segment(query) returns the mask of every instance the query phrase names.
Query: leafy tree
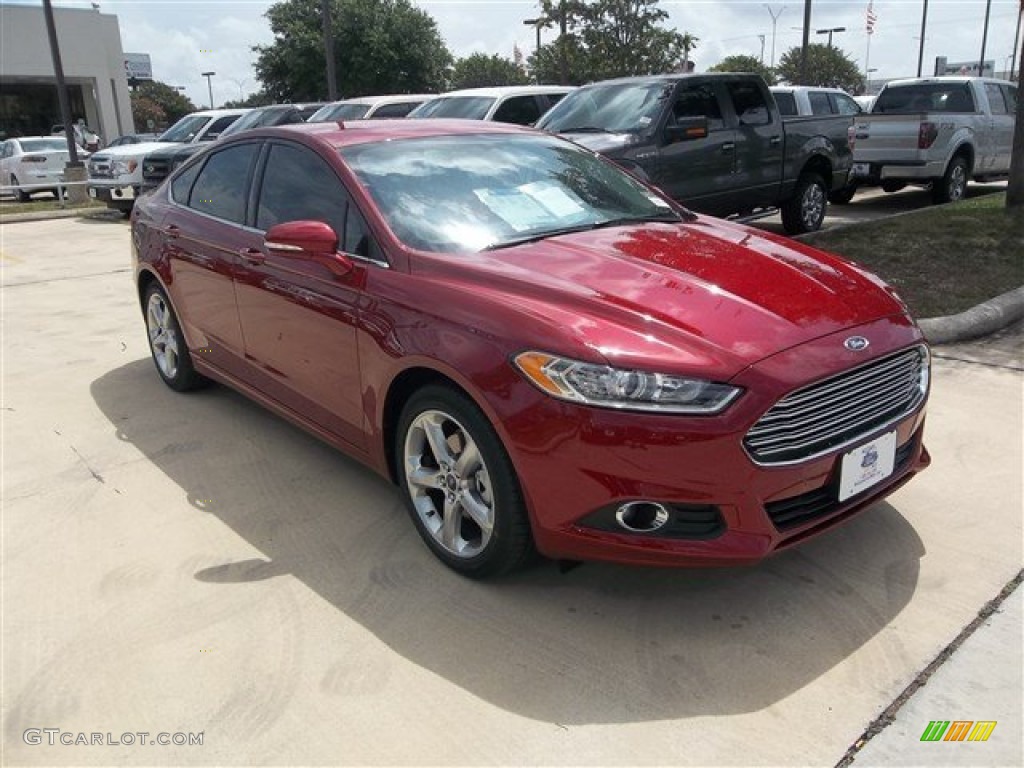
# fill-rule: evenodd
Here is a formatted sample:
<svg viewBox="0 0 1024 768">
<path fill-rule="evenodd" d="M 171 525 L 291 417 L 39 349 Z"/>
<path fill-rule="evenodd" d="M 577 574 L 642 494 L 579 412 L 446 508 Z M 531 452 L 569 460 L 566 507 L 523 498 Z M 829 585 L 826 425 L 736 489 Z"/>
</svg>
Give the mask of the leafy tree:
<svg viewBox="0 0 1024 768">
<path fill-rule="evenodd" d="M 338 91 L 348 97 L 377 94 L 427 92 L 443 90 L 452 58 L 439 33 L 434 19 L 407 0 L 330 0 Z M 276 40 L 271 44 L 252 48 L 257 55 L 255 70 L 267 95 L 274 101 L 315 101 L 323 98 L 327 91 L 324 55 L 321 0 L 283 0 L 271 6 L 266 13 Z"/>
<path fill-rule="evenodd" d="M 715 66 L 709 68 L 708 72 L 730 72 L 753 73 L 759 74 L 770 85 L 775 85 L 775 76 L 772 69 L 762 64 L 757 57 L 746 55 L 732 55 L 725 58 Z"/>
<path fill-rule="evenodd" d="M 147 81 L 140 83 L 131 93 L 133 113 L 134 117 L 136 100 L 146 99 L 140 103 L 140 109 L 153 110 L 146 102 L 157 106 L 163 114 L 160 119 L 153 118 L 156 122 L 169 124 L 188 114 L 197 110 L 196 105 L 188 98 L 175 88 L 159 81 Z M 141 122 L 136 118 L 136 126 L 140 131 L 147 123 L 145 118 Z"/>
<path fill-rule="evenodd" d="M 136 92 L 131 92 L 131 106 L 133 122 L 137 132 L 151 132 L 162 128 L 168 125 L 166 113 L 163 108 L 152 99 Z"/>
<path fill-rule="evenodd" d="M 690 54 L 697 46 L 699 39 L 690 33 L 686 32 L 680 37 L 680 45 L 683 51 L 683 59 L 682 63 L 684 72 L 687 68 L 687 64 L 691 61 Z"/>
<path fill-rule="evenodd" d="M 613 77 L 659 73 L 676 69 L 685 50 L 684 43 L 686 36 L 662 26 L 669 15 L 658 6 L 658 0 L 564 0 L 541 0 L 541 18 L 552 28 L 561 30 L 561 13 L 565 14 L 566 34 L 543 48 L 531 58 L 531 67 L 540 82 L 560 82 L 563 56 L 568 82 L 576 84 Z M 696 38 L 689 36 L 690 47 L 696 46 Z"/>
<path fill-rule="evenodd" d="M 490 56 L 480 53 L 475 53 L 467 57 L 457 60 L 454 66 L 451 79 L 452 88 L 469 88 L 495 86 L 520 85 L 528 82 L 525 72 L 511 60 L 496 54 Z"/>
<path fill-rule="evenodd" d="M 801 50 L 799 46 L 791 48 L 782 55 L 776 70 L 782 80 L 798 85 L 837 87 L 851 93 L 861 93 L 865 87 L 864 79 L 857 66 L 846 54 L 839 49 L 822 44 L 809 44 L 807 54 L 807 79 L 802 82 L 800 77 L 801 63 Z"/>
<path fill-rule="evenodd" d="M 227 101 L 221 106 L 226 109 L 237 108 L 253 108 L 267 106 L 275 103 L 273 99 L 265 91 L 261 90 L 249 95 L 243 99 Z"/>
</svg>

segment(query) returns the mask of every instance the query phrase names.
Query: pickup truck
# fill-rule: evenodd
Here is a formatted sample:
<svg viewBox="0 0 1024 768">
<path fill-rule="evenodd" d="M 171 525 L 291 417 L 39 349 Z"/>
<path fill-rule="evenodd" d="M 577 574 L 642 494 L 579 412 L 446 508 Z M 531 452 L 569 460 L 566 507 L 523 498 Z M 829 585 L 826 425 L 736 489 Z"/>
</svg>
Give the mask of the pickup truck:
<svg viewBox="0 0 1024 768">
<path fill-rule="evenodd" d="M 677 74 L 616 79 L 584 86 L 570 93 L 538 122 L 537 128 L 560 134 L 608 157 L 693 210 L 720 216 L 747 214 L 780 207 L 786 233 L 796 234 L 819 229 L 826 213 L 828 193 L 845 188 L 851 161 L 852 116 L 796 117 L 784 120 L 764 81 L 757 75 L 725 73 Z"/>
<path fill-rule="evenodd" d="M 855 120 L 855 146 L 851 182 L 844 193 L 849 201 L 857 186 L 880 185 L 885 192 L 895 192 L 909 184 L 931 185 L 933 202 L 944 203 L 963 198 L 969 180 L 988 181 L 1006 178 L 1009 173 L 1016 112 L 1017 86 L 1007 81 L 975 77 L 935 77 L 892 81 L 883 88 L 868 113 Z"/>
<path fill-rule="evenodd" d="M 130 213 L 143 184 L 143 160 L 150 152 L 178 144 L 199 144 L 215 140 L 227 127 L 249 110 L 243 109 L 225 109 L 194 112 L 182 118 L 154 141 L 108 148 L 92 155 L 87 163 L 88 177 L 87 191 L 91 198 L 105 202 L 108 207 L 117 209 L 126 214 Z"/>
</svg>

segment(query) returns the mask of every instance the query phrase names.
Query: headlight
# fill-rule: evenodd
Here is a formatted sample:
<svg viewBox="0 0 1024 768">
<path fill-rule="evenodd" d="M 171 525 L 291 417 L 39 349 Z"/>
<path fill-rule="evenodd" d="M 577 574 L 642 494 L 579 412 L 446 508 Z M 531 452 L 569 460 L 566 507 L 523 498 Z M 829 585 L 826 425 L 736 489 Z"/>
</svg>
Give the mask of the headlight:
<svg viewBox="0 0 1024 768">
<path fill-rule="evenodd" d="M 930 384 L 930 375 L 931 359 L 929 349 L 922 345 L 919 349 L 922 358 L 918 384 L 920 390 L 923 395 L 928 395 Z"/>
<path fill-rule="evenodd" d="M 620 369 L 559 357 L 541 352 L 529 351 L 515 356 L 514 361 L 519 370 L 535 385 L 543 391 L 560 399 L 597 406 L 630 410 L 709 415 L 720 413 L 740 394 L 741 389 L 724 384 L 673 375 Z"/>
<path fill-rule="evenodd" d="M 117 160 L 112 165 L 112 171 L 113 175 L 125 175 L 133 173 L 138 166 L 137 160 Z"/>
</svg>

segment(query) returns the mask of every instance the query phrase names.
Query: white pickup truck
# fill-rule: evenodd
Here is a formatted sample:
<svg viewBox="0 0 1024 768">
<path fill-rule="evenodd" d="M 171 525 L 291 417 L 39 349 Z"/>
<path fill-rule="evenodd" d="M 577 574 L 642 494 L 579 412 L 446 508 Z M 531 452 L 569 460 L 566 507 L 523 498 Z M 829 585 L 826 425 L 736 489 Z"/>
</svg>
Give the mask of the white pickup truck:
<svg viewBox="0 0 1024 768">
<path fill-rule="evenodd" d="M 891 81 L 882 89 L 869 112 L 855 120 L 854 131 L 855 145 L 849 186 L 829 197 L 833 203 L 849 202 L 858 186 L 880 184 L 884 191 L 895 192 L 909 184 L 931 187 L 933 200 L 938 204 L 963 198 L 969 180 L 988 181 L 1006 178 L 1009 172 L 1018 92 L 1016 84 L 997 79 L 972 77 L 935 77 Z"/>
<path fill-rule="evenodd" d="M 150 152 L 177 144 L 211 142 L 249 109 L 223 109 L 194 112 L 182 118 L 154 141 L 107 148 L 92 155 L 87 164 L 88 176 L 87 193 L 94 199 L 105 202 L 108 207 L 120 210 L 126 214 L 130 212 L 143 182 L 143 159 Z"/>
</svg>

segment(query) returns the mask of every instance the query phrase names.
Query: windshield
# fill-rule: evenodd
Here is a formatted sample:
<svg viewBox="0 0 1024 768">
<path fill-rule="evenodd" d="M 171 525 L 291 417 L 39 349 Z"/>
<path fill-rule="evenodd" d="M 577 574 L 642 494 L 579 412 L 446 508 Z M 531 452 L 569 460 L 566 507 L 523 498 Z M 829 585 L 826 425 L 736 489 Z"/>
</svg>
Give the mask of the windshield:
<svg viewBox="0 0 1024 768">
<path fill-rule="evenodd" d="M 595 131 L 615 133 L 642 133 L 652 128 L 666 101 L 671 98 L 675 83 L 668 82 L 632 83 L 615 83 L 578 89 L 569 94 L 538 121 L 536 128 L 553 132 Z"/>
<path fill-rule="evenodd" d="M 363 118 L 369 110 L 371 105 L 366 104 L 344 103 L 338 104 L 330 104 L 321 108 L 312 115 L 308 121 L 312 123 L 319 122 L 326 122 L 338 120 L 355 120 Z"/>
<path fill-rule="evenodd" d="M 610 163 L 577 146 L 552 136 L 495 134 L 432 137 L 363 144 L 344 148 L 339 152 L 358 177 L 395 235 L 409 247 L 436 252 L 469 253 L 617 223 L 656 220 L 682 220 L 671 204 Z"/>
<path fill-rule="evenodd" d="M 177 142 L 179 143 L 191 141 L 197 133 L 211 120 L 211 117 L 199 115 L 189 115 L 182 118 L 158 138 L 158 141 L 165 142 Z"/>
<path fill-rule="evenodd" d="M 483 120 L 496 99 L 492 97 L 478 96 L 452 96 L 435 98 L 424 103 L 411 112 L 407 117 L 416 118 L 453 118 Z"/>
<path fill-rule="evenodd" d="M 67 141 L 64 137 L 50 139 L 49 138 L 27 139 L 19 139 L 23 152 L 62 151 L 68 151 Z"/>
<path fill-rule="evenodd" d="M 975 108 L 968 84 L 963 82 L 954 83 L 925 83 L 886 87 L 878 97 L 872 108 L 872 113 L 897 114 L 908 114 L 926 112 L 969 113 L 974 112 Z"/>
</svg>

